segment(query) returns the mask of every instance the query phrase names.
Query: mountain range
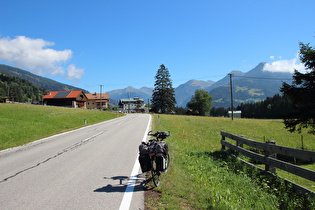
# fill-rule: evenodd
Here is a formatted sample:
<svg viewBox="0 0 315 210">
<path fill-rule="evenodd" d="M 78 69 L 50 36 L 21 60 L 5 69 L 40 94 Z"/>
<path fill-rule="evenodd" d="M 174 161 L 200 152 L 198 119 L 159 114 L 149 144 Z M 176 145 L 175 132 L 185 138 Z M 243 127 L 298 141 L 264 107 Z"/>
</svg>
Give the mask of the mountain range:
<svg viewBox="0 0 315 210">
<path fill-rule="evenodd" d="M 271 97 L 280 92 L 280 88 L 283 81 L 290 82 L 292 79 L 293 73 L 285 73 L 264 71 L 264 67 L 265 63 L 259 63 L 256 67 L 246 73 L 239 71 L 232 71 L 232 83 L 234 107 L 241 103 L 250 103 L 264 100 L 267 97 Z M 203 89 L 208 91 L 214 102 L 213 107 L 223 107 L 227 108 L 231 106 L 230 76 L 228 75 L 216 82 L 212 81 L 191 80 L 175 88 L 175 97 L 177 102 L 177 106 L 185 108 L 187 103 L 190 101 L 192 96 L 197 89 Z M 16 68 L 0 64 L 0 72 L 25 79 L 26 79 L 38 86 L 46 88 L 48 90 L 82 90 L 82 88 L 75 87 L 57 82 L 53 80 L 38 76 L 26 71 Z M 120 99 L 125 98 L 131 98 L 138 97 L 144 99 L 146 103 L 151 97 L 153 88 L 143 87 L 139 89 L 130 86 L 123 89 L 112 90 L 108 92 L 110 97 L 110 104 L 113 106 L 117 106 Z M 88 92 L 87 90 L 83 90 L 84 92 Z"/>
<path fill-rule="evenodd" d="M 288 72 L 287 73 L 264 71 L 264 62 L 258 64 L 255 68 L 245 73 L 238 71 L 233 71 L 229 74 L 232 74 L 233 105 L 235 107 L 241 103 L 251 103 L 261 101 L 276 94 L 280 93 L 280 89 L 283 81 L 290 82 L 292 79 L 293 74 Z M 177 106 L 185 108 L 187 103 L 189 102 L 197 89 L 203 89 L 207 91 L 213 99 L 213 107 L 222 107 L 227 108 L 231 106 L 230 76 L 228 75 L 216 82 L 212 81 L 194 80 L 194 79 L 182 84 L 175 88 L 175 97 L 177 102 Z M 126 87 L 128 88 L 111 91 L 109 93 L 110 97 L 114 99 L 139 97 L 144 99 L 145 101 L 151 98 L 153 88 L 144 87 L 139 89 L 131 87 Z"/>
</svg>

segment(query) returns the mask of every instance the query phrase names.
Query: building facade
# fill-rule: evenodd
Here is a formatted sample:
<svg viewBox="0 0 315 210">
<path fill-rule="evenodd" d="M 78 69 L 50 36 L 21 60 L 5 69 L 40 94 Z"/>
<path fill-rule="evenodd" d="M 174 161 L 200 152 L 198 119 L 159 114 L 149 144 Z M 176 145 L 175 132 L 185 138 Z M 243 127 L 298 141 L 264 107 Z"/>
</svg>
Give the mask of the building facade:
<svg viewBox="0 0 315 210">
<path fill-rule="evenodd" d="M 87 101 L 87 108 L 90 109 L 101 109 L 108 108 L 109 106 L 109 94 L 107 93 L 101 93 L 103 94 L 97 93 L 86 93 Z"/>
<path fill-rule="evenodd" d="M 132 99 L 120 99 L 119 104 L 119 108 L 120 108 L 122 112 L 127 113 L 144 113 L 145 111 L 145 104 L 144 100 L 137 97 L 136 97 Z"/>
<path fill-rule="evenodd" d="M 82 90 L 79 90 L 75 91 L 51 91 L 46 95 L 43 97 L 43 101 L 44 105 L 57 106 L 68 107 L 77 108 L 81 108 L 86 109 L 86 104 L 87 98 L 85 94 L 84 94 Z"/>
</svg>

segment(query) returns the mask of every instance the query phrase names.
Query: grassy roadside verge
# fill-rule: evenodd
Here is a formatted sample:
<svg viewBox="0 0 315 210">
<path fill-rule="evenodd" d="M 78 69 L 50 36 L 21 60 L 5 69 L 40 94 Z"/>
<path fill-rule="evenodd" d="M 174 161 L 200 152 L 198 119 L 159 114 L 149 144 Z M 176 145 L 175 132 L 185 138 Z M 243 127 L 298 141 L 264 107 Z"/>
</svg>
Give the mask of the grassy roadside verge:
<svg viewBox="0 0 315 210">
<path fill-rule="evenodd" d="M 102 112 L 95 110 L 91 110 L 75 109 L 55 107 L 37 106 L 31 105 L 9 104 L 0 104 L 0 150 L 2 150 L 21 145 L 49 136 L 60 133 L 77 128 L 85 126 L 85 119 L 88 125 L 111 119 L 117 117 L 117 113 L 106 112 Z"/>
<path fill-rule="evenodd" d="M 296 148 L 301 148 L 300 134 L 292 134 L 286 131 L 281 120 L 270 120 L 236 119 L 232 122 L 230 119 L 222 118 L 160 115 L 160 121 L 157 120 L 157 115 L 153 115 L 153 130 L 171 130 L 172 136 L 166 140 L 169 145 L 171 157 L 173 157 L 169 172 L 162 176 L 161 186 L 153 190 L 161 195 L 155 198 L 149 197 L 146 201 L 146 207 L 149 209 L 206 209 L 210 208 L 219 209 L 289 209 L 302 208 L 306 206 L 314 208 L 314 200 L 310 201 L 308 197 L 301 197 L 288 192 L 289 190 L 284 187 L 282 181 L 276 177 L 268 178 L 259 174 L 250 168 L 245 167 L 237 161 L 223 155 L 219 151 L 221 147 L 219 140 L 221 139 L 220 130 L 222 130 L 248 138 L 259 141 L 270 140 L 277 140 L 277 145 L 281 145 Z M 279 170 L 278 174 L 290 180 L 295 179 L 294 181 L 314 191 L 315 187 L 313 182 L 303 180 L 284 173 Z M 304 148 L 311 150 L 315 150 L 315 136 L 303 133 L 304 143 Z M 304 166 L 315 171 L 315 164 Z M 269 181 L 273 180 L 275 184 Z"/>
</svg>

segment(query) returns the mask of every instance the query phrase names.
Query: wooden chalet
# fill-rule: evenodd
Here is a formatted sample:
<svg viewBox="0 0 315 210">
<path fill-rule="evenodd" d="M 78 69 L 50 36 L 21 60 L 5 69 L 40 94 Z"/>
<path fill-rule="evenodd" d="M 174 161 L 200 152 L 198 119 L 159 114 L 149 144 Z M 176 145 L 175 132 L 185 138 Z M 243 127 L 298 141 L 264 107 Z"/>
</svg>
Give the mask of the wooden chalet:
<svg viewBox="0 0 315 210">
<path fill-rule="evenodd" d="M 101 93 L 103 94 L 97 93 L 86 93 L 87 101 L 87 108 L 90 109 L 101 109 L 108 108 L 109 104 L 109 94 L 107 93 Z"/>
<path fill-rule="evenodd" d="M 85 109 L 87 108 L 86 105 L 87 98 L 85 94 L 82 90 L 78 90 L 74 91 L 51 91 L 46 95 L 43 97 L 43 101 L 44 105 L 57 106 L 70 107 L 77 108 L 81 108 Z"/>
</svg>

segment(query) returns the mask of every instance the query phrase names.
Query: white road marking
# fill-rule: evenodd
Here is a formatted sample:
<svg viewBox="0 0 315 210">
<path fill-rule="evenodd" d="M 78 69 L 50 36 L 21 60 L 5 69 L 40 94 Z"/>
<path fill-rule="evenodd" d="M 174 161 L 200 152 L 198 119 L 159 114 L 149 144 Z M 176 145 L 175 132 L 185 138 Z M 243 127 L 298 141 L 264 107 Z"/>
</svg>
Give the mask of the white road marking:
<svg viewBox="0 0 315 210">
<path fill-rule="evenodd" d="M 138 159 L 139 154 L 137 156 L 133 169 L 131 173 L 130 178 L 128 182 L 127 187 L 125 191 L 124 196 L 121 203 L 119 210 L 126 210 L 130 208 L 130 206 L 132 198 L 136 180 L 137 180 L 137 176 L 140 166 Z M 149 130 L 151 122 L 151 114 L 150 116 L 146 131 L 142 140 L 142 141 L 146 141 L 147 137 L 147 134 Z"/>
</svg>

